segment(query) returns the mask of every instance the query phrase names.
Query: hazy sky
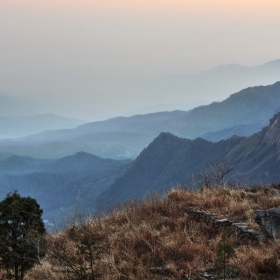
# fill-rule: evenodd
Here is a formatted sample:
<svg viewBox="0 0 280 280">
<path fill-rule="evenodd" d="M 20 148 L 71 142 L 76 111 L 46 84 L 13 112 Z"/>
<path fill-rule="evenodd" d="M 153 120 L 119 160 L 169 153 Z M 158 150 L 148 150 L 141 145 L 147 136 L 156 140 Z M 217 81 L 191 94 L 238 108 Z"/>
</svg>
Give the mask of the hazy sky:
<svg viewBox="0 0 280 280">
<path fill-rule="evenodd" d="M 55 113 L 92 120 L 127 114 L 131 112 L 142 112 L 140 108 L 175 102 L 171 97 L 157 95 L 151 96 L 133 88 L 133 83 L 138 80 L 144 81 L 171 75 L 178 75 L 206 70 L 222 64 L 235 63 L 247 66 L 257 65 L 280 58 L 280 0 L 272 0 L 143 0 L 50 0 L 46 1 L 32 0 L 0 0 L 0 92 L 42 100 L 46 105 L 50 105 Z M 196 96 L 186 94 L 185 103 L 199 101 Z M 215 96 L 204 96 L 202 100 L 215 100 Z"/>
</svg>

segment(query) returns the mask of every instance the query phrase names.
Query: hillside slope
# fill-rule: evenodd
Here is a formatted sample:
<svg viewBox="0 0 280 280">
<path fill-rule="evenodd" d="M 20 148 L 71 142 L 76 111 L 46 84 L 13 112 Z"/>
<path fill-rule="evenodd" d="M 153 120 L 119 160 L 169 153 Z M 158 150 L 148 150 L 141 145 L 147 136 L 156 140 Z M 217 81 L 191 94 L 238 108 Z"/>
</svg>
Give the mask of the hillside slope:
<svg viewBox="0 0 280 280">
<path fill-rule="evenodd" d="M 114 204 L 118 201 L 124 201 L 134 198 L 141 198 L 153 192 L 161 193 L 179 185 L 184 185 L 192 183 L 193 176 L 204 171 L 208 164 L 213 164 L 228 163 L 234 167 L 232 171 L 227 175 L 227 179 L 238 180 L 248 183 L 258 182 L 261 183 L 270 183 L 280 181 L 280 159 L 279 155 L 280 147 L 280 112 L 270 120 L 270 124 L 260 132 L 248 137 L 240 137 L 234 136 L 227 140 L 222 140 L 218 143 L 214 143 L 198 138 L 194 140 L 182 139 L 168 133 L 162 133 L 145 149 L 139 155 L 122 177 L 118 178 L 111 186 L 102 193 L 98 199 L 98 204 L 105 209 L 110 204 Z"/>
<path fill-rule="evenodd" d="M 163 197 L 154 196 L 149 199 L 134 201 L 118 207 L 105 216 L 83 216 L 75 220 L 69 221 L 62 231 L 54 234 L 48 234 L 46 242 L 46 258 L 42 259 L 40 266 L 36 266 L 27 273 L 26 280 L 61 279 L 137 279 L 166 280 L 179 279 L 197 280 L 202 279 L 225 279 L 238 280 L 259 279 L 274 280 L 279 279 L 280 273 L 280 244 L 274 240 L 266 239 L 262 242 L 258 240 L 260 228 L 254 221 L 254 210 L 280 206 L 280 198 L 271 187 L 255 189 L 248 189 L 242 188 L 235 190 L 218 186 L 212 189 L 206 188 L 198 192 L 189 192 L 185 190 L 174 190 Z M 226 243 L 226 248 L 234 249 L 235 253 L 226 257 L 229 261 L 226 272 L 215 264 L 215 260 L 222 255 L 221 250 L 221 242 Z M 226 231 L 226 237 L 222 234 Z M 236 223 L 231 224 L 230 220 Z"/>
<path fill-rule="evenodd" d="M 234 159 L 238 153 L 241 159 L 237 167 L 234 171 L 232 175 L 236 178 L 241 178 L 246 181 L 257 182 L 271 183 L 272 182 L 280 182 L 280 156 L 279 158 L 280 150 L 280 112 L 270 120 L 270 124 L 257 134 L 244 141 L 243 148 L 241 144 L 241 147 L 237 146 L 229 155 L 229 159 Z M 256 144 L 258 145 L 256 149 L 251 148 Z M 249 152 L 248 147 L 250 147 L 251 149 Z M 244 151 L 244 146 L 246 148 Z"/>
</svg>

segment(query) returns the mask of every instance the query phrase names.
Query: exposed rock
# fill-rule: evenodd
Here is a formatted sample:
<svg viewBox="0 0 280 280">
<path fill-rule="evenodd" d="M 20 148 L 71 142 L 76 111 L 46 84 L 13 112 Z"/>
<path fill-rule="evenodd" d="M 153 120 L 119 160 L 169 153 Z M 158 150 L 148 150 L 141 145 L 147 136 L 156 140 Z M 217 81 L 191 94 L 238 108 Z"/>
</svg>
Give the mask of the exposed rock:
<svg viewBox="0 0 280 280">
<path fill-rule="evenodd" d="M 264 138 L 264 142 L 268 144 L 268 145 L 277 144 L 278 148 L 280 144 L 280 113 L 277 113 L 270 121 L 270 123 L 266 130 Z"/>
<path fill-rule="evenodd" d="M 277 146 L 277 159 L 280 160 L 280 113 L 275 114 L 271 120 L 270 118 L 270 123 L 263 131 L 265 132 L 263 140 L 263 143 L 266 143 L 268 146 L 275 145 Z"/>
<path fill-rule="evenodd" d="M 157 267 L 153 267 L 149 269 L 151 273 L 156 274 L 163 276 L 171 276 L 173 275 L 172 271 L 168 268 Z"/>
<path fill-rule="evenodd" d="M 254 217 L 257 224 L 258 223 L 259 224 L 265 236 L 267 236 L 275 239 L 280 236 L 280 208 L 270 208 L 272 209 L 264 210 L 259 210 L 255 211 Z"/>
<path fill-rule="evenodd" d="M 276 196 L 280 196 L 280 191 L 274 188 L 272 188 L 271 191 L 272 194 Z"/>
<path fill-rule="evenodd" d="M 214 215 L 197 210 L 190 209 L 181 205 L 179 205 L 192 219 L 198 222 L 203 222 L 208 225 L 215 229 L 220 230 L 223 228 L 227 228 L 235 239 L 238 244 L 248 244 L 248 243 L 257 245 L 262 242 L 263 234 L 259 231 L 255 230 L 251 228 L 245 223 L 234 223 L 233 221 L 226 219 L 220 219 Z"/>
</svg>

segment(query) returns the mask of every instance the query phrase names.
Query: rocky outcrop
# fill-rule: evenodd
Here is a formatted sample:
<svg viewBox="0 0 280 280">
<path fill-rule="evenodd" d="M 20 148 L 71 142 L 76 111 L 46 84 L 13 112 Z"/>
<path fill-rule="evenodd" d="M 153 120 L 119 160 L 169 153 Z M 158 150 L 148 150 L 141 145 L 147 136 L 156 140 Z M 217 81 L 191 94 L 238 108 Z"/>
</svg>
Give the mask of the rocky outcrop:
<svg viewBox="0 0 280 280">
<path fill-rule="evenodd" d="M 185 208 L 181 205 L 185 212 L 187 212 L 190 217 L 194 220 L 198 222 L 203 222 L 208 225 L 219 230 L 223 228 L 228 228 L 234 238 L 238 244 L 248 244 L 248 243 L 257 245 L 262 241 L 263 235 L 261 232 L 249 227 L 246 223 L 237 223 L 233 221 L 226 219 L 221 219 L 214 215 L 197 210 Z"/>
<path fill-rule="evenodd" d="M 280 113 L 277 113 L 270 121 L 270 123 L 265 132 L 264 139 L 263 141 L 269 145 L 276 144 L 277 144 L 278 148 L 280 145 Z"/>
<path fill-rule="evenodd" d="M 255 215 L 254 216 L 255 220 L 260 226 L 265 236 L 275 239 L 280 236 L 280 208 L 270 208 L 272 209 L 264 210 L 259 210 L 255 211 Z"/>
<path fill-rule="evenodd" d="M 249 225 L 245 223 L 239 223 L 232 221 L 228 219 L 222 219 L 212 214 L 201 211 L 188 208 L 182 205 L 179 206 L 195 221 L 198 222 L 203 222 L 208 225 L 218 230 L 223 228 L 227 228 L 231 233 L 237 243 L 242 244 L 246 244 L 250 243 L 256 245 L 262 242 L 264 236 L 275 239 L 280 237 L 280 208 L 273 208 L 266 210 L 259 210 L 255 211 L 254 217 L 255 221 L 260 225 L 261 231 L 259 231 L 249 227 Z"/>
</svg>

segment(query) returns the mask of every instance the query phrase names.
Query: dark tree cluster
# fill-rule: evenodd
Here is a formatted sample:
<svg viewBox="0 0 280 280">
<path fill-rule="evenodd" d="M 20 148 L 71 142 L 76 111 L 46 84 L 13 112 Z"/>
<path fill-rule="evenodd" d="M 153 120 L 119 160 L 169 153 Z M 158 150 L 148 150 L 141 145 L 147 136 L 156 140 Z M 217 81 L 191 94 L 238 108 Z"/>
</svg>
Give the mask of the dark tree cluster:
<svg viewBox="0 0 280 280">
<path fill-rule="evenodd" d="M 2 279 L 9 279 L 22 280 L 26 272 L 37 263 L 40 263 L 40 258 L 45 255 L 45 247 L 44 236 L 46 232 L 42 216 L 43 212 L 36 200 L 30 197 L 21 197 L 16 191 L 8 194 L 0 203 L 0 266 Z"/>
</svg>

